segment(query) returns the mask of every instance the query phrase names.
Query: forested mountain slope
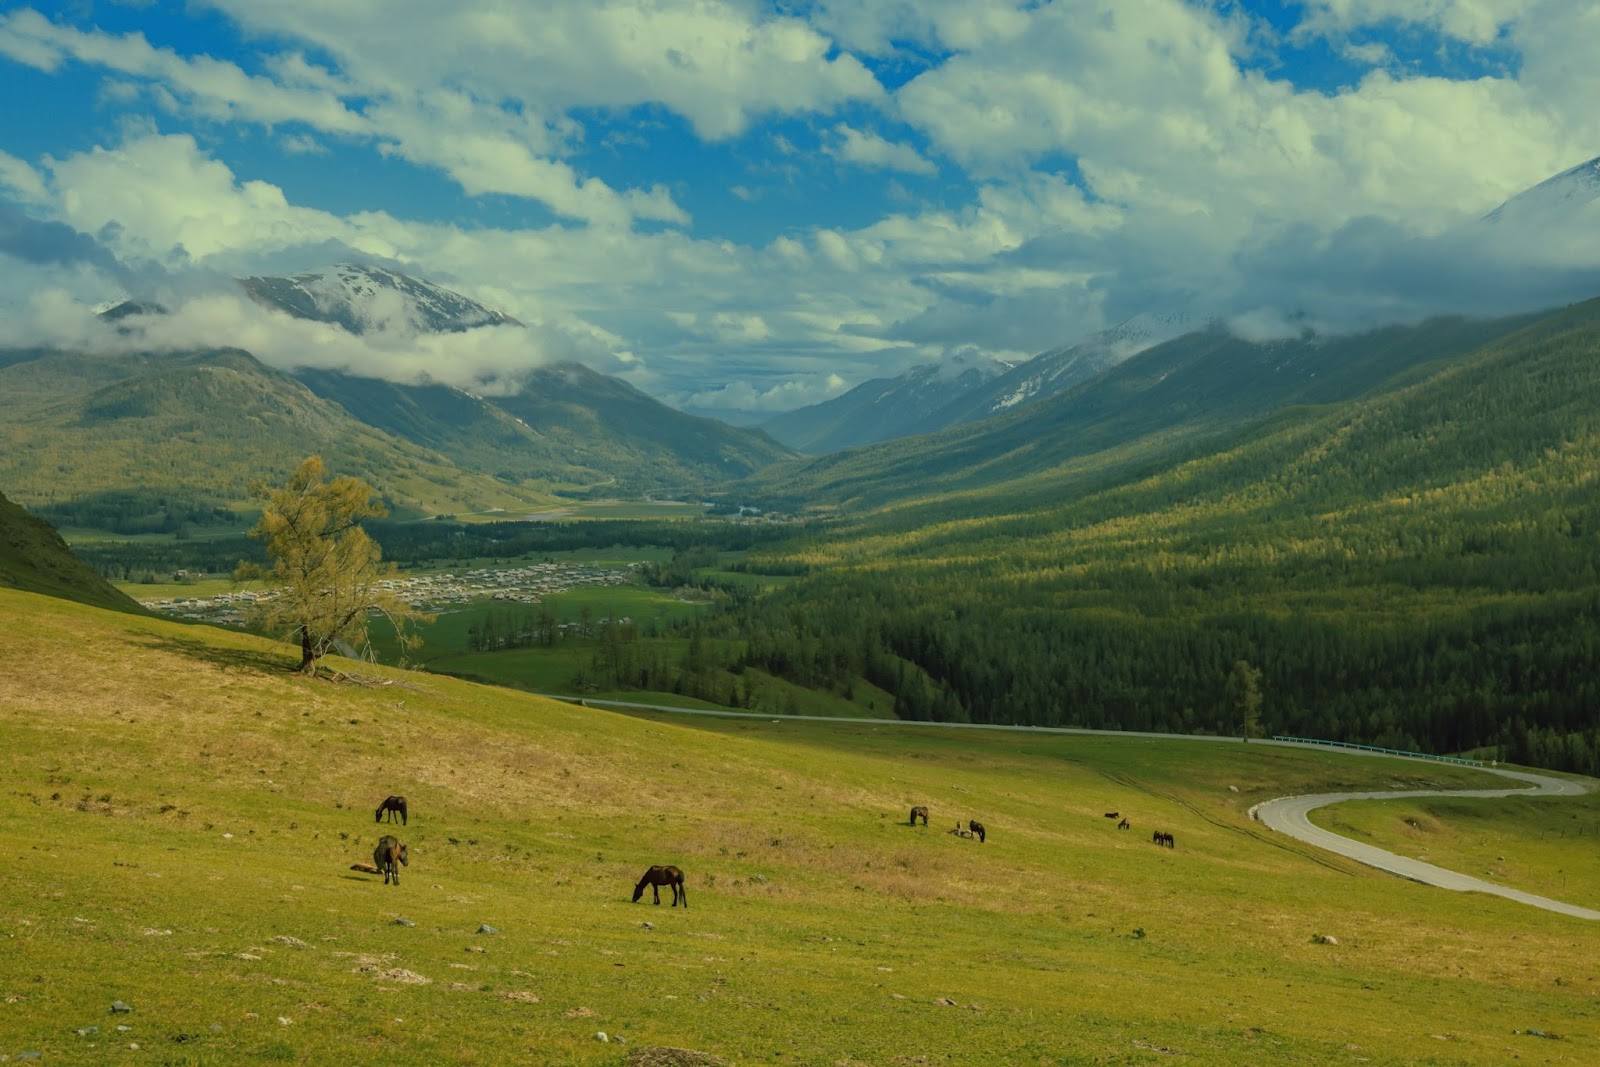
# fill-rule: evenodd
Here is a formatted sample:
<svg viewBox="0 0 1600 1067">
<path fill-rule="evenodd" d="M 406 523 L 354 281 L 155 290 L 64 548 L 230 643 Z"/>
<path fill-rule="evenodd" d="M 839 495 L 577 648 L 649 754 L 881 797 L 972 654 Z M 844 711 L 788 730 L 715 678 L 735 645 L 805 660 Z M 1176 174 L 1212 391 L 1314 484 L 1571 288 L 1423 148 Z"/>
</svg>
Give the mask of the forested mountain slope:
<svg viewBox="0 0 1600 1067">
<path fill-rule="evenodd" d="M 332 466 L 370 481 L 397 510 L 414 514 L 474 510 L 548 501 L 548 496 L 515 488 L 488 476 L 460 470 L 446 458 L 358 421 L 340 406 L 317 397 L 301 383 L 236 349 L 106 357 L 54 351 L 12 352 L 0 361 L 0 482 L 14 498 L 61 526 L 86 526 L 129 533 L 164 531 L 229 520 L 225 510 L 247 500 L 250 482 L 283 480 L 307 454 L 321 454 Z"/>
<path fill-rule="evenodd" d="M 984 488 L 1041 474 L 1120 474 L 1156 462 L 1166 462 L 1294 404 L 1324 404 L 1350 399 L 1434 362 L 1456 358 L 1539 318 L 1531 315 L 1491 320 L 1444 318 L 1341 337 L 1306 336 L 1267 342 L 1246 341 L 1217 326 L 1146 350 L 1074 388 L 1003 415 L 921 437 L 901 439 L 814 460 L 801 466 L 781 465 L 750 480 L 744 495 L 792 508 L 803 502 L 871 506 L 908 498 Z"/>
<path fill-rule="evenodd" d="M 1341 405 L 1285 412 L 1215 451 L 1080 495 L 1047 496 L 1048 480 L 872 515 L 843 535 L 749 563 L 753 567 L 811 573 L 771 598 L 746 606 L 736 628 L 751 636 L 747 661 L 817 686 L 859 674 L 895 691 L 901 715 L 999 722 L 1235 732 L 1243 717 L 1238 691 L 1228 680 L 1240 661 L 1258 671 L 1267 730 L 1444 751 L 1501 743 L 1512 757 L 1591 771 L 1600 767 L 1600 679 L 1594 669 L 1600 622 L 1600 300 L 1546 317 L 1416 381 Z"/>
</svg>

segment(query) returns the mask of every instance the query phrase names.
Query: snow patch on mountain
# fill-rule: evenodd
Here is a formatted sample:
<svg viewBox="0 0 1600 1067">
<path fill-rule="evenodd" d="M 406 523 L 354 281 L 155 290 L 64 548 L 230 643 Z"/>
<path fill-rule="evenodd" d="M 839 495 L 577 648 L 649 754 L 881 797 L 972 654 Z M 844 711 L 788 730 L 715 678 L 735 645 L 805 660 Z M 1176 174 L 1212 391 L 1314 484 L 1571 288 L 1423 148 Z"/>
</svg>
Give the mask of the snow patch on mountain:
<svg viewBox="0 0 1600 1067">
<path fill-rule="evenodd" d="M 398 329 L 429 333 L 461 332 L 484 326 L 507 325 L 522 326 L 518 320 L 444 287 L 379 267 L 344 263 L 288 277 L 253 277 L 240 279 L 240 285 L 257 301 L 299 317 L 336 324 L 355 334 Z"/>
</svg>

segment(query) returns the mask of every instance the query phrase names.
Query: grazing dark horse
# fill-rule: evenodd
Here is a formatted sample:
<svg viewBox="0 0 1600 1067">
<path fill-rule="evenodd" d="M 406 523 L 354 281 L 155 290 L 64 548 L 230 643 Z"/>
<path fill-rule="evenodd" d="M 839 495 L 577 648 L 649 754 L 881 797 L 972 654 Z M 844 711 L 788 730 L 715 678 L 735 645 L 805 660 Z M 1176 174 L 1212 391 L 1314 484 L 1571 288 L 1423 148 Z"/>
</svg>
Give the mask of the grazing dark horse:
<svg viewBox="0 0 1600 1067">
<path fill-rule="evenodd" d="M 975 835 L 979 839 L 980 843 L 984 843 L 986 839 L 986 833 L 983 824 L 978 822 L 969 820 L 968 828 L 971 834 Z"/>
<path fill-rule="evenodd" d="M 1118 825 L 1118 829 L 1126 830 L 1131 828 L 1131 824 L 1127 818 L 1122 818 Z"/>
<path fill-rule="evenodd" d="M 663 865 L 653 865 L 646 871 L 636 886 L 633 895 L 633 902 L 639 901 L 647 885 L 653 888 L 654 904 L 660 905 L 659 888 L 664 885 L 670 886 L 673 894 L 672 906 L 676 907 L 681 899 L 684 907 L 687 908 L 687 895 L 683 872 L 677 866 Z"/>
<path fill-rule="evenodd" d="M 1104 817 L 1110 819 L 1116 819 L 1120 817 L 1120 813 L 1115 811 L 1104 813 Z"/>
<path fill-rule="evenodd" d="M 910 825 L 916 825 L 919 816 L 924 826 L 928 825 L 929 813 L 929 809 L 925 806 L 919 805 L 913 806 L 910 810 Z"/>
<path fill-rule="evenodd" d="M 1153 843 L 1170 848 L 1175 847 L 1173 835 L 1170 833 L 1159 831 L 1155 831 L 1152 838 Z"/>
<path fill-rule="evenodd" d="M 389 885 L 392 877 L 393 884 L 398 885 L 400 880 L 399 866 L 408 866 L 407 847 L 391 835 L 385 835 L 380 840 L 374 851 L 374 864 L 385 876 L 384 884 Z"/>
<path fill-rule="evenodd" d="M 383 821 L 386 812 L 391 823 L 397 812 L 403 825 L 407 825 L 408 817 L 406 797 L 390 795 L 380 804 L 375 813 L 375 822 Z"/>
</svg>

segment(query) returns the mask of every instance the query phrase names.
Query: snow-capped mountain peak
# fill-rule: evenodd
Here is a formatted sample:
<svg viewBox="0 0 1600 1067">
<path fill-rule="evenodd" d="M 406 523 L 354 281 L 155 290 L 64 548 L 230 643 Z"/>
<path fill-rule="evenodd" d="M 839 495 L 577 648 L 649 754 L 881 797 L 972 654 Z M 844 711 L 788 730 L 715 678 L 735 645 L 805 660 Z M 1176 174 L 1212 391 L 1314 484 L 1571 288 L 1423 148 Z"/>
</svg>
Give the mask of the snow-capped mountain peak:
<svg viewBox="0 0 1600 1067">
<path fill-rule="evenodd" d="M 283 277 L 252 277 L 240 279 L 241 286 L 257 301 L 296 316 L 337 324 L 356 334 L 398 326 L 434 333 L 457 332 L 489 325 L 523 325 L 518 320 L 446 288 L 381 267 L 342 262 L 324 269 Z"/>
<path fill-rule="evenodd" d="M 1483 222 L 1493 225 L 1512 223 L 1524 226 L 1559 221 L 1579 209 L 1600 198 L 1600 157 L 1596 157 L 1558 174 L 1514 196 L 1483 217 Z"/>
</svg>

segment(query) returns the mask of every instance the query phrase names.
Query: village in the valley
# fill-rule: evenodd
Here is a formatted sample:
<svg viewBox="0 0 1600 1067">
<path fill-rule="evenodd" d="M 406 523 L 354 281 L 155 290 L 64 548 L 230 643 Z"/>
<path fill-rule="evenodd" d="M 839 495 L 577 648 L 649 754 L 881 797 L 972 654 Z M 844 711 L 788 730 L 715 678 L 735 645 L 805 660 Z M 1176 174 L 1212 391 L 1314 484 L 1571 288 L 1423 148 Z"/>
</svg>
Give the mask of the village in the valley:
<svg viewBox="0 0 1600 1067">
<path fill-rule="evenodd" d="M 414 606 L 431 613 L 486 599 L 526 604 L 538 603 L 544 596 L 586 586 L 613 586 L 627 583 L 633 568 L 574 562 L 547 562 L 517 566 L 477 569 L 457 574 L 450 573 L 398 576 L 381 583 Z M 207 596 L 165 598 L 141 601 L 146 608 L 171 616 L 229 625 L 241 625 L 250 603 L 274 595 L 272 591 L 240 589 Z"/>
</svg>

